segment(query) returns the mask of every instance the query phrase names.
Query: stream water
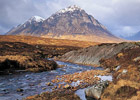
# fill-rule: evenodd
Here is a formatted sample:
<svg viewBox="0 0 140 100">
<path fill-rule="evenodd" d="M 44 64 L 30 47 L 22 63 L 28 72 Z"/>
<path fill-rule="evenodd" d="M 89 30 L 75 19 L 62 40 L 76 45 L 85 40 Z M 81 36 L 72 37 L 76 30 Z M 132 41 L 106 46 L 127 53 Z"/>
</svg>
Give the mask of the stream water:
<svg viewBox="0 0 140 100">
<path fill-rule="evenodd" d="M 96 70 L 104 70 L 100 67 L 97 67 L 97 68 L 89 66 L 85 66 L 76 64 L 68 63 L 67 62 L 55 61 L 59 64 L 57 65 L 66 65 L 62 68 L 58 68 L 55 70 L 43 72 L 37 73 L 25 72 L 17 74 L 10 75 L 6 75 L 0 76 L 0 100 L 22 100 L 22 98 L 33 95 L 37 94 L 41 94 L 39 93 L 47 91 L 52 91 L 51 88 L 52 88 L 51 86 L 47 86 L 46 83 L 51 81 L 53 79 L 58 75 L 71 74 L 76 72 L 80 72 L 93 69 Z M 22 89 L 25 91 L 21 92 L 17 92 L 17 89 Z"/>
</svg>

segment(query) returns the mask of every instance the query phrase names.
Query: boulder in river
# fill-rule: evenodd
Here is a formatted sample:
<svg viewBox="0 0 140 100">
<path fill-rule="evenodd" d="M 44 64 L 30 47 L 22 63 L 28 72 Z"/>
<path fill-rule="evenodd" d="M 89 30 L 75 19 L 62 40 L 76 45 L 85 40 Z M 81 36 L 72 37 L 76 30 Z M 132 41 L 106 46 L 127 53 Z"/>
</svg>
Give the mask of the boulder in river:
<svg viewBox="0 0 140 100">
<path fill-rule="evenodd" d="M 68 84 L 67 84 L 63 87 L 66 89 L 70 89 L 72 87 Z"/>
<path fill-rule="evenodd" d="M 19 88 L 15 91 L 19 92 L 23 92 L 24 90 L 20 88 Z"/>
<path fill-rule="evenodd" d="M 102 94 L 104 89 L 108 86 L 108 81 L 105 81 L 101 82 L 97 84 L 93 85 L 93 86 L 86 89 L 85 90 L 85 94 L 87 99 L 89 100 L 89 98 L 93 98 L 91 99 L 95 100 L 93 99 L 98 100 L 101 98 L 101 94 Z"/>
<path fill-rule="evenodd" d="M 47 83 L 46 84 L 46 85 L 51 86 L 52 86 L 54 85 L 50 82 L 49 82 Z"/>
</svg>

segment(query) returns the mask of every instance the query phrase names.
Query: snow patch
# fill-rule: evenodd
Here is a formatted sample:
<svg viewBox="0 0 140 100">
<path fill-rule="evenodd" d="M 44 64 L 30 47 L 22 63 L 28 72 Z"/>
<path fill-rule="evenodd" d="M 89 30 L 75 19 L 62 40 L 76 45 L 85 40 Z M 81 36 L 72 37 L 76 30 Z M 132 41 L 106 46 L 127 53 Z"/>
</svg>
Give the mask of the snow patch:
<svg viewBox="0 0 140 100">
<path fill-rule="evenodd" d="M 34 16 L 32 17 L 27 21 L 31 23 L 32 21 L 39 22 L 43 22 L 45 19 L 39 16 Z"/>
<path fill-rule="evenodd" d="M 69 12 L 72 12 L 76 10 L 81 10 L 79 11 L 84 10 L 79 7 L 75 5 L 72 6 L 67 7 L 69 8 L 65 8 L 57 12 L 57 14 Z"/>
<path fill-rule="evenodd" d="M 24 24 L 23 26 L 25 29 L 26 25 L 26 24 Z"/>
</svg>

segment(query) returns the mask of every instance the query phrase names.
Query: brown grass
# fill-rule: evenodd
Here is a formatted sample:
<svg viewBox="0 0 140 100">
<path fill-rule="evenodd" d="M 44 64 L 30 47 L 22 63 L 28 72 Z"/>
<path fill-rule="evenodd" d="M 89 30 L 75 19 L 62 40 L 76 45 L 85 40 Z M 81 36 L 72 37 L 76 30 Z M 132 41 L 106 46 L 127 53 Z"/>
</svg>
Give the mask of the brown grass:
<svg viewBox="0 0 140 100">
<path fill-rule="evenodd" d="M 22 42 L 30 44 L 34 44 L 49 45 L 62 46 L 66 46 L 81 47 L 86 47 L 98 44 L 100 43 L 94 42 L 81 41 L 73 40 L 59 39 L 45 38 L 38 37 L 28 36 L 24 36 L 10 35 L 0 35 L 0 42 L 4 41 L 9 42 Z"/>
<path fill-rule="evenodd" d="M 45 71 L 55 69 L 57 68 L 57 64 L 53 61 L 45 60 L 46 59 L 37 58 L 35 59 L 29 56 L 15 55 L 8 55 L 4 56 L 0 56 L 0 71 L 2 71 L 0 74 L 7 74 L 12 72 L 12 73 L 16 70 L 22 70 L 20 69 L 34 72 Z"/>
<path fill-rule="evenodd" d="M 72 91 L 66 90 L 68 91 L 64 90 L 60 90 L 62 91 L 55 91 L 48 93 L 50 92 L 45 92 L 39 95 L 31 96 L 28 97 L 22 100 L 80 100 L 80 98 Z"/>
<path fill-rule="evenodd" d="M 122 50 L 121 53 L 117 54 L 113 57 L 112 58 L 104 59 L 101 62 L 103 67 L 104 66 L 105 68 L 109 68 L 114 72 L 113 76 L 114 80 L 113 81 L 109 86 L 104 92 L 102 96 L 102 100 L 140 100 L 140 58 L 139 60 L 140 54 L 140 46 L 135 46 L 137 47 Z M 118 65 L 122 67 L 119 70 L 115 71 L 115 69 Z M 125 74 L 124 72 L 123 74 L 124 70 L 128 71 Z"/>
</svg>

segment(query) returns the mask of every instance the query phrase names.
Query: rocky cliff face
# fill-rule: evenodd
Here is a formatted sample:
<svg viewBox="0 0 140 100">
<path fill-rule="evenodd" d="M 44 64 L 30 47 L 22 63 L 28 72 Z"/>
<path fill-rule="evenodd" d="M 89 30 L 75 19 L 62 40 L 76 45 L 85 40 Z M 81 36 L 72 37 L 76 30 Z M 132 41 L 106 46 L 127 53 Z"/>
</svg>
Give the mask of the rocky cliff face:
<svg viewBox="0 0 140 100">
<path fill-rule="evenodd" d="M 71 51 L 65 54 L 61 57 L 60 56 L 59 60 L 71 62 L 80 64 L 93 65 L 98 65 L 99 67 L 100 63 L 99 62 L 101 59 L 110 58 L 119 53 L 121 50 L 129 48 L 134 47 L 137 45 L 133 43 L 119 43 L 121 44 L 112 43 L 110 44 L 101 44 L 93 46 L 86 48 L 76 51 Z"/>
<path fill-rule="evenodd" d="M 92 16 L 88 14 L 82 9 L 74 5 L 67 8 L 61 10 L 57 12 L 45 20 L 43 18 L 37 17 L 36 16 L 30 19 L 22 25 L 17 26 L 19 27 L 14 28 L 6 34 L 27 35 L 37 36 L 54 38 L 62 39 L 81 40 L 87 41 L 106 42 L 110 42 L 114 41 L 117 42 L 122 40 L 114 36 L 100 23 Z"/>
</svg>

